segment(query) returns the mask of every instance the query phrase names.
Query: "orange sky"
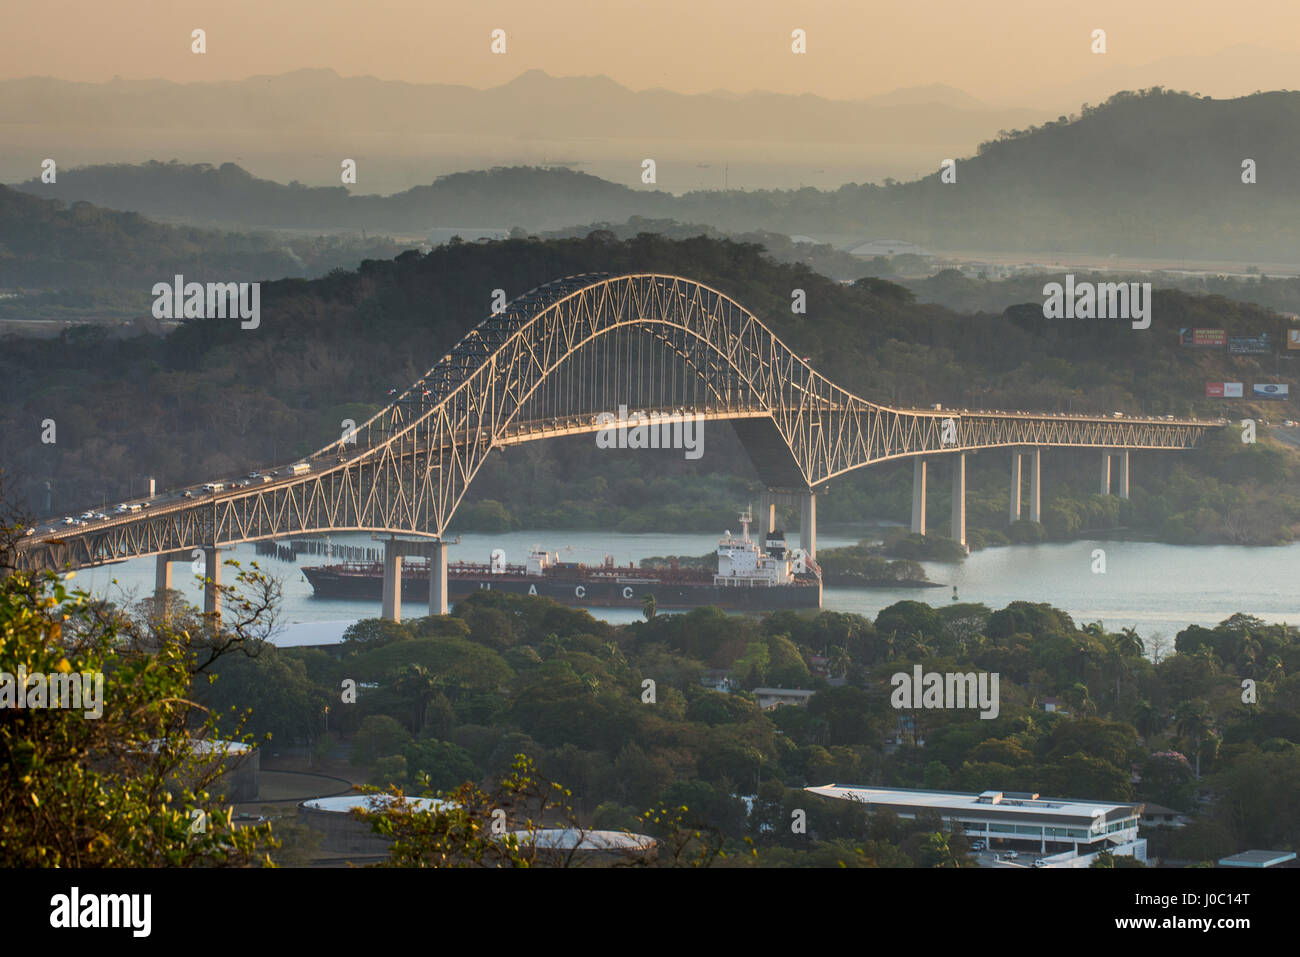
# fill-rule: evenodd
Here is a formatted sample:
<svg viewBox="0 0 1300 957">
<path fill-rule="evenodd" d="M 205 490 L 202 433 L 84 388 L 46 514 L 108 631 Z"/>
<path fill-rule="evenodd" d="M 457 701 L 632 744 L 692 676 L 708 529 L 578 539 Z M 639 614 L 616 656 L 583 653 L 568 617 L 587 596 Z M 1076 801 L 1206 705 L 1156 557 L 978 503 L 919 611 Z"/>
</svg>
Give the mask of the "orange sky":
<svg viewBox="0 0 1300 957">
<path fill-rule="evenodd" d="M 603 73 L 634 89 L 661 86 L 684 92 L 761 89 L 852 99 L 904 86 L 945 83 L 981 96 L 1017 100 L 1027 87 L 1062 84 L 1107 67 L 1133 66 L 1173 56 L 1206 55 L 1238 43 L 1300 54 L 1300 2 L 1225 3 L 1221 0 L 964 0 L 471 0 L 118 0 L 16 0 L 6 5 L 0 41 L 0 78 L 39 75 L 81 80 L 158 77 L 179 81 L 233 79 L 306 67 L 330 67 L 345 75 L 370 74 L 386 79 L 493 86 L 535 67 L 559 76 Z M 1109 51 L 1103 58 L 1089 53 L 1089 34 L 1097 26 L 1108 31 Z M 489 32 L 498 27 L 508 31 L 508 53 L 501 57 L 489 53 Z M 790 54 L 790 31 L 797 26 L 808 31 L 808 55 Z M 208 53 L 201 57 L 188 52 L 193 27 L 208 31 Z M 1200 90 L 1209 93 L 1232 78 L 1207 70 Z"/>
</svg>

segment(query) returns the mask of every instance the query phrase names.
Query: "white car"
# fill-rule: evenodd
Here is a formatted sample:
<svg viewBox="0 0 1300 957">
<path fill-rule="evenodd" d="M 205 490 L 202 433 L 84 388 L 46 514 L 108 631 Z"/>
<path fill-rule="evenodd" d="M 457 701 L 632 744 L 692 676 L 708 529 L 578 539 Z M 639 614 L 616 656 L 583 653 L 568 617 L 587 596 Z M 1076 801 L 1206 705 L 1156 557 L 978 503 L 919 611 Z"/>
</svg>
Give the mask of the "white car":
<svg viewBox="0 0 1300 957">
<path fill-rule="evenodd" d="M 1008 860 L 1014 860 L 1018 859 L 1019 855 L 1017 851 L 1013 850 L 1009 850 L 1004 853 L 1003 857 Z"/>
<path fill-rule="evenodd" d="M 62 523 L 64 525 L 75 525 L 77 521 L 74 517 L 69 516 L 63 518 Z"/>
<path fill-rule="evenodd" d="M 31 536 L 35 534 L 36 529 L 31 527 L 26 529 L 25 534 L 27 536 Z"/>
</svg>

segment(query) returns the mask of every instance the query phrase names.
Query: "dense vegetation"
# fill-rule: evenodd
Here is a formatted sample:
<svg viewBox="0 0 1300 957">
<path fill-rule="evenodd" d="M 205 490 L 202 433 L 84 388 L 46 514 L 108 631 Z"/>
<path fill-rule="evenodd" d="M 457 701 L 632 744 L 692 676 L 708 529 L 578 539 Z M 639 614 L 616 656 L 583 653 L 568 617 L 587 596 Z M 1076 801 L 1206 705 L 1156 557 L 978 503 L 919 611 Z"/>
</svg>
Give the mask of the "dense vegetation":
<svg viewBox="0 0 1300 957">
<path fill-rule="evenodd" d="M 1151 330 L 1097 321 L 1051 321 L 1019 314 L 964 316 L 913 302 L 909 290 L 878 278 L 842 286 L 801 265 L 772 263 L 757 246 L 704 238 L 671 242 L 649 234 L 622 243 L 597 235 L 583 239 L 452 244 L 423 255 L 414 250 L 313 281 L 290 279 L 263 284 L 261 327 L 242 331 L 237 321 L 192 321 L 168 335 L 116 339 L 91 326 L 71 330 L 54 344 L 9 336 L 0 350 L 0 457 L 23 504 L 44 512 L 48 480 L 51 509 L 62 512 L 122 499 L 148 473 L 164 488 L 245 473 L 249 468 L 284 463 L 337 439 L 343 419 L 361 421 L 384 403 L 387 389 L 412 382 L 487 312 L 494 287 L 516 295 L 560 275 L 658 269 L 712 283 L 751 309 L 827 377 L 869 399 L 889 404 L 1220 415 L 1221 401 L 1203 399 L 1205 380 L 1246 378 L 1241 358 L 1177 347 L 1178 327 L 1210 325 L 1236 332 L 1280 331 L 1284 320 L 1259 307 L 1174 292 L 1157 292 Z M 676 451 L 605 450 L 582 438 L 532 443 L 495 456 L 476 480 L 460 528 L 575 527 L 698 531 L 722 526 L 759 490 L 745 452 L 728 426 L 707 428 L 704 458 L 689 461 Z M 1023 534 L 1063 537 L 1119 527 L 1173 541 L 1274 543 L 1292 540 L 1300 523 L 1295 456 L 1266 438 L 1246 446 L 1228 429 L 1195 453 L 1137 455 L 1130 501 L 1095 495 L 1093 456 L 1065 451 L 1044 455 L 1044 530 Z M 834 483 L 819 512 L 823 523 L 907 516 L 911 469 L 905 464 L 863 470 Z M 1005 526 L 1006 462 L 987 454 L 968 463 L 968 522 L 975 545 L 1017 539 Z M 1245 400 L 1234 413 L 1265 418 L 1276 410 Z M 807 291 L 808 313 L 790 313 L 792 289 Z M 57 442 L 40 441 L 46 418 L 57 423 Z M 941 528 L 943 497 L 938 495 L 931 523 Z"/>
<path fill-rule="evenodd" d="M 1156 289 L 1180 292 L 1223 303 L 1226 312 L 1232 310 L 1231 302 L 1251 303 L 1284 313 L 1300 313 L 1300 278 L 1273 278 L 1259 274 L 1242 278 L 1227 276 L 1194 276 L 1159 271 L 1148 274 L 1103 273 L 1076 269 L 1073 273 L 1076 282 L 1151 282 Z M 1039 272 L 996 280 L 969 277 L 954 269 L 943 269 L 925 278 L 896 280 L 914 292 L 919 301 L 940 304 L 960 312 L 999 312 L 1023 303 L 1042 304 L 1044 285 L 1050 282 L 1065 283 L 1065 272 Z M 882 262 L 864 264 L 860 272 L 892 279 L 892 261 L 879 257 Z M 1238 357 L 1239 369 L 1250 369 L 1258 357 Z M 1274 331 L 1277 327 L 1272 323 L 1262 331 Z"/>
<path fill-rule="evenodd" d="M 691 808 L 693 822 L 757 843 L 760 864 L 822 865 L 842 859 L 883 866 L 950 866 L 965 859 L 966 840 L 924 820 L 903 825 L 886 815 L 869 818 L 800 790 L 829 782 L 966 790 L 1031 790 L 1060 797 L 1156 802 L 1186 813 L 1193 823 L 1181 831 L 1147 833 L 1158 856 L 1199 862 L 1249 847 L 1293 847 L 1300 838 L 1300 811 L 1290 799 L 1300 779 L 1300 728 L 1294 672 L 1300 667 L 1300 631 L 1238 614 L 1215 628 L 1190 627 L 1178 635 L 1175 650 L 1128 630 L 1112 635 L 1095 623 L 1081 627 L 1055 608 L 1018 602 L 995 612 L 981 605 L 898 602 L 871 619 L 832 612 L 736 617 L 708 608 L 617 627 L 545 600 L 480 592 L 458 605 L 453 614 L 397 624 L 378 620 L 357 622 L 339 650 L 262 648 L 257 657 L 226 658 L 204 701 L 220 712 L 251 706 L 251 727 L 281 743 L 309 744 L 321 755 L 342 751 L 370 771 L 372 783 L 418 789 L 421 774 L 436 791 L 503 777 L 519 752 L 537 761 L 542 773 L 572 790 L 574 810 L 583 826 L 638 829 L 640 811 L 657 803 Z M 890 705 L 890 675 L 919 663 L 927 670 L 1000 672 L 1001 713 L 990 721 L 972 711 L 896 710 Z M 817 689 L 807 706 L 760 711 L 751 692 L 758 685 Z M 348 677 L 371 686 L 354 706 L 332 707 L 326 734 L 321 709 Z M 732 694 L 709 690 L 699 680 L 712 670 L 738 682 Z M 808 811 L 808 834 L 793 833 L 789 823 L 796 808 Z M 811 676 L 824 660 L 843 683 Z M 1244 678 L 1253 680 L 1258 703 L 1242 703 Z M 1044 712 L 1045 698 L 1059 699 L 1061 710 Z M 865 860 L 852 851 L 871 841 Z M 756 797 L 749 813 L 740 797 Z"/>
</svg>

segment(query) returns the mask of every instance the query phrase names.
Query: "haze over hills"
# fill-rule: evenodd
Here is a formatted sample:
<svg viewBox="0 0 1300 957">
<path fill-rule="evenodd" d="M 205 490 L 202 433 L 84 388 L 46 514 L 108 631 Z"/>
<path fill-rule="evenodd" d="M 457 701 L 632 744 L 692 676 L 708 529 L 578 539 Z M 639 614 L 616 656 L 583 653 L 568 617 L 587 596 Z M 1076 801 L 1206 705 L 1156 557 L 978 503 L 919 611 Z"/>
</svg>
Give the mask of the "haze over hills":
<svg viewBox="0 0 1300 957">
<path fill-rule="evenodd" d="M 1005 91 L 999 96 L 987 96 L 985 102 L 1028 107 L 1077 109 L 1081 103 L 1101 103 L 1115 91 L 1143 89 L 1157 86 L 1222 98 L 1238 97 L 1261 91 L 1293 89 L 1300 85 L 1300 53 L 1272 49 L 1253 44 L 1238 44 L 1207 54 L 1188 54 L 1161 58 L 1142 64 L 1113 66 L 1101 56 L 1095 71 L 1063 83 L 1048 82 L 1030 89 L 1020 86 Z"/>
<path fill-rule="evenodd" d="M 679 196 L 649 186 L 627 187 L 571 170 L 515 168 L 453 174 L 393 196 L 362 195 L 341 187 L 311 188 L 256 179 L 234 164 L 192 167 L 162 163 L 62 171 L 56 185 L 30 180 L 17 188 L 48 197 L 85 200 L 164 219 L 282 228 L 361 229 L 424 235 L 435 227 L 475 226 L 542 230 L 638 216 L 704 223 L 732 232 L 759 230 L 850 240 L 892 236 L 934 248 L 1025 253 L 1165 256 L 1279 263 L 1300 258 L 1300 225 L 1295 219 L 1300 187 L 1291 171 L 1300 149 L 1300 93 L 1276 92 L 1223 101 L 1155 90 L 1121 94 L 1073 119 L 1062 117 L 1035 128 L 1011 131 L 957 162 L 955 183 L 943 183 L 937 171 L 919 180 L 893 185 L 849 184 L 834 190 L 698 190 Z M 1242 160 L 1255 161 L 1257 183 L 1242 183 Z"/>
<path fill-rule="evenodd" d="M 231 82 L 178 83 L 162 80 L 122 80 L 89 84 L 39 77 L 0 81 L 0 178 L 25 178 L 41 157 L 54 156 L 62 167 L 108 161 L 136 162 L 161 155 L 195 162 L 230 156 L 233 143 L 245 166 L 267 177 L 319 185 L 338 183 L 342 158 L 358 159 L 360 185 L 369 192 L 391 193 L 464 168 L 565 162 L 627 185 L 640 184 L 641 160 L 650 156 L 665 167 L 658 184 L 675 193 L 702 186 L 779 187 L 913 176 L 945 157 L 971 151 L 989 132 L 1047 119 L 1049 111 L 989 106 L 951 87 L 932 84 L 853 101 L 762 92 L 684 94 L 665 89 L 630 90 L 605 76 L 558 77 L 533 69 L 489 90 L 450 84 L 411 84 L 366 76 L 342 77 L 331 69 L 307 69 Z"/>
</svg>

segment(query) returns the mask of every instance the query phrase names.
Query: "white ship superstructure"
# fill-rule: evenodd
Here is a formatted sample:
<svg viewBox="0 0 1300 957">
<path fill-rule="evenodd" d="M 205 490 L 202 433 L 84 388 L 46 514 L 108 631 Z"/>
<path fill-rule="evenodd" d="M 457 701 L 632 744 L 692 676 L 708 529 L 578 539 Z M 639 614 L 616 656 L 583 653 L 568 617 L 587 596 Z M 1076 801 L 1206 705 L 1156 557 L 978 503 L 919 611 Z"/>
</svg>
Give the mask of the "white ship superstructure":
<svg viewBox="0 0 1300 957">
<path fill-rule="evenodd" d="M 749 525 L 752 521 L 751 513 L 747 510 L 740 517 L 742 536 L 736 539 L 728 530 L 719 541 L 717 552 L 718 570 L 714 578 L 714 584 L 719 587 L 767 587 L 789 584 L 794 581 L 796 572 L 803 570 L 801 558 L 788 549 L 782 530 L 774 530 L 765 534 L 762 546 L 750 539 Z"/>
</svg>

